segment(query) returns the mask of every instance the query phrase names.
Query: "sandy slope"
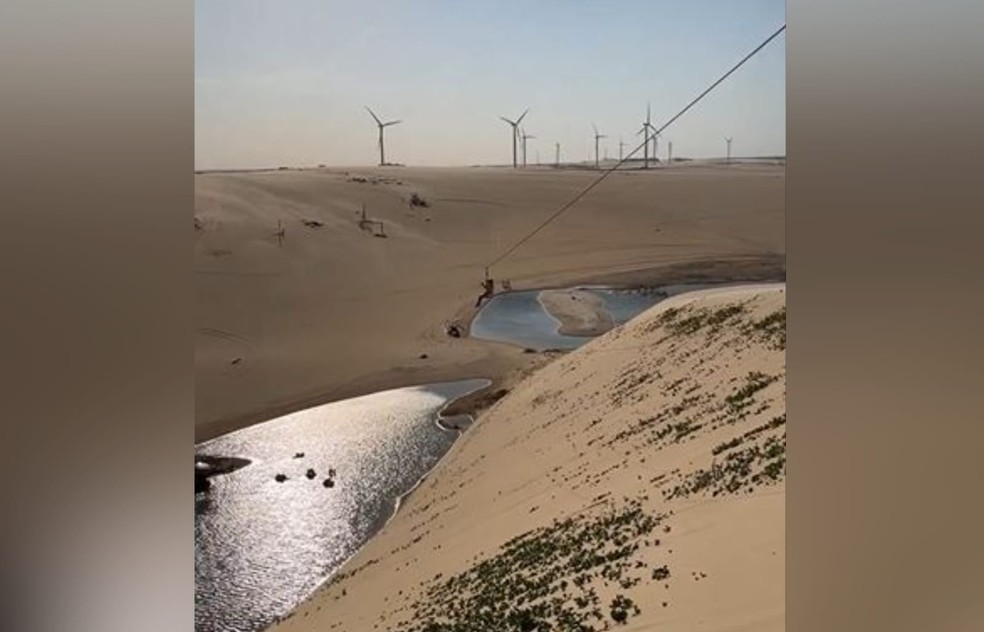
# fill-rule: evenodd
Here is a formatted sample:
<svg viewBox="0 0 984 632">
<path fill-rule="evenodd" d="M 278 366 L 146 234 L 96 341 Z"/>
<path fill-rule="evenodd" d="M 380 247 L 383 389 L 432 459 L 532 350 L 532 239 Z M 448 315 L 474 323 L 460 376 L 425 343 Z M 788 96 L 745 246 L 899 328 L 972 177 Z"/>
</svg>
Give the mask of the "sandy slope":
<svg viewBox="0 0 984 632">
<path fill-rule="evenodd" d="M 590 171 L 516 170 L 500 168 L 368 168 L 250 173 L 210 173 L 195 175 L 196 347 L 196 440 L 309 405 L 398 386 L 446 379 L 509 376 L 537 359 L 510 346 L 444 337 L 441 322 L 453 318 L 469 319 L 485 265 L 595 177 Z M 784 278 L 784 167 L 748 166 L 739 168 L 699 167 L 617 173 L 492 272 L 496 279 L 511 278 L 514 289 L 600 280 L 676 281 L 688 276 L 748 279 Z M 384 221 L 385 239 L 358 228 L 363 202 L 370 218 Z M 421 195 L 431 206 L 410 207 L 411 193 Z M 275 237 L 280 220 L 286 238 Z"/>
<path fill-rule="evenodd" d="M 530 630 L 545 619 L 557 624 L 562 617 L 595 630 L 784 630 L 785 386 L 785 286 L 779 285 L 708 291 L 674 297 L 573 353 L 562 356 L 523 381 L 478 420 L 384 530 L 345 566 L 342 572 L 276 630 Z M 621 608 L 627 617 L 624 627 L 613 623 Z"/>
</svg>

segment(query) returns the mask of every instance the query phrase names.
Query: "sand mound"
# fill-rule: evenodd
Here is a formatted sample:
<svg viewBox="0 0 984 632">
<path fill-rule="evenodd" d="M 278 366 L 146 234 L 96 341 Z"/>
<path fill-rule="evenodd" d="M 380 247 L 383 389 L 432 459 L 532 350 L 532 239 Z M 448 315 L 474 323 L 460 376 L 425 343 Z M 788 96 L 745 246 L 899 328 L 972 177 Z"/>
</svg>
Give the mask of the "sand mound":
<svg viewBox="0 0 984 632">
<path fill-rule="evenodd" d="M 667 299 L 630 323 L 549 364 L 518 385 L 484 414 L 384 530 L 278 629 L 436 631 L 463 629 L 536 630 L 546 620 L 556 629 L 604 630 L 626 622 L 626 629 L 784 630 L 785 386 L 785 290 L 781 285 L 701 292 Z"/>
<path fill-rule="evenodd" d="M 539 293 L 538 300 L 546 311 L 561 323 L 558 329 L 560 334 L 578 336 L 597 336 L 612 329 L 614 322 L 603 301 L 600 297 L 587 291 L 576 289 L 565 289 L 561 290 L 547 290 Z"/>
</svg>

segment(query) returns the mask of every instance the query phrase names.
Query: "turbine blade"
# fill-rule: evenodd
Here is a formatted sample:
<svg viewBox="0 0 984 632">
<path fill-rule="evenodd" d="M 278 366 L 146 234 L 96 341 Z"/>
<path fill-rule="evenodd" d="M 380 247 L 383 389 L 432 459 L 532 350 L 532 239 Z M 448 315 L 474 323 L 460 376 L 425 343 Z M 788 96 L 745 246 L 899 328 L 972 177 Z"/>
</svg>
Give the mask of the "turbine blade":
<svg viewBox="0 0 984 632">
<path fill-rule="evenodd" d="M 528 113 L 529 109 L 528 107 L 518 119 L 517 118 L 516 124 L 518 125 L 526 115 Z"/>
<path fill-rule="evenodd" d="M 518 122 L 511 121 L 511 120 L 505 117 L 501 116 L 500 115 L 500 119 L 501 119 L 514 127 L 518 126 Z"/>
<path fill-rule="evenodd" d="M 383 127 L 397 124 L 402 123 L 402 120 L 394 120 L 396 121 L 391 121 L 383 124 Z"/>
<path fill-rule="evenodd" d="M 375 114 L 368 106 L 364 106 L 366 109 L 371 115 L 378 125 L 382 125 L 382 123 L 378 117 Z"/>
</svg>

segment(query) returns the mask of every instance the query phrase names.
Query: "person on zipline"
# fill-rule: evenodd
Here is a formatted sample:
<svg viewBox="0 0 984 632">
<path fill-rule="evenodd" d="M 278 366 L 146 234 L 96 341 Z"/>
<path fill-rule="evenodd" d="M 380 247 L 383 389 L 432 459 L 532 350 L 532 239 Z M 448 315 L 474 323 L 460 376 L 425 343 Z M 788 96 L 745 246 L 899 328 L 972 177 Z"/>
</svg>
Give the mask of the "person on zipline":
<svg viewBox="0 0 984 632">
<path fill-rule="evenodd" d="M 494 282 L 492 278 L 487 277 L 482 283 L 483 288 L 483 292 L 478 298 L 475 307 L 479 307 L 483 299 L 489 299 L 493 296 L 494 290 Z"/>
</svg>

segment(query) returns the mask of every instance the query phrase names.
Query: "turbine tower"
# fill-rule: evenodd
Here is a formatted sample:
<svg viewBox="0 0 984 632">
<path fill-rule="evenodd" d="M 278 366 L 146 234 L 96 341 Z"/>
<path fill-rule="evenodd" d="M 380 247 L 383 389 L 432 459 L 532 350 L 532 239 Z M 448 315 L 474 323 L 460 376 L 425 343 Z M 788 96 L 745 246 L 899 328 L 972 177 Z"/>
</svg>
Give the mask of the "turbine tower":
<svg viewBox="0 0 984 632">
<path fill-rule="evenodd" d="M 620 137 L 619 142 L 619 161 L 621 162 L 623 159 L 623 149 L 625 144 L 622 139 L 622 137 Z"/>
<path fill-rule="evenodd" d="M 733 139 L 731 138 L 726 137 L 725 140 L 727 144 L 726 163 L 726 164 L 730 164 L 731 152 L 731 144 Z"/>
<path fill-rule="evenodd" d="M 642 128 L 636 135 L 643 134 L 645 139 L 644 148 L 644 168 L 648 169 L 649 163 L 649 155 L 648 151 L 649 147 L 649 141 L 650 129 L 655 131 L 655 127 L 651 123 L 650 106 L 647 102 L 647 115 L 645 120 L 642 124 Z M 655 149 L 654 147 L 653 157 L 655 158 Z"/>
<path fill-rule="evenodd" d="M 501 119 L 509 124 L 512 128 L 513 167 L 517 168 L 517 140 L 519 136 L 518 126 L 528 112 L 528 107 L 521 116 L 515 121 L 505 118 L 507 117 L 500 116 Z"/>
<path fill-rule="evenodd" d="M 596 126 L 592 122 L 592 126 L 594 130 L 595 152 L 595 160 L 596 168 L 599 168 L 599 140 L 602 138 L 606 138 L 606 136 L 599 134 Z"/>
<path fill-rule="evenodd" d="M 393 125 L 403 122 L 400 120 L 391 121 L 384 123 L 382 122 L 371 109 L 365 106 L 367 110 L 371 115 L 377 124 L 379 132 L 379 137 L 378 141 L 380 154 L 380 166 L 386 166 L 384 147 L 384 128 Z"/>
<path fill-rule="evenodd" d="M 555 167 L 559 168 L 560 162 L 560 143 L 556 141 L 555 146 Z"/>
<path fill-rule="evenodd" d="M 527 134 L 526 131 L 520 128 L 520 138 L 522 142 L 523 168 L 527 166 L 527 139 L 535 138 L 535 136 Z"/>
<path fill-rule="evenodd" d="M 672 160 L 672 154 L 673 144 L 671 140 L 668 144 L 668 159 L 667 164 L 671 166 Z"/>
</svg>

